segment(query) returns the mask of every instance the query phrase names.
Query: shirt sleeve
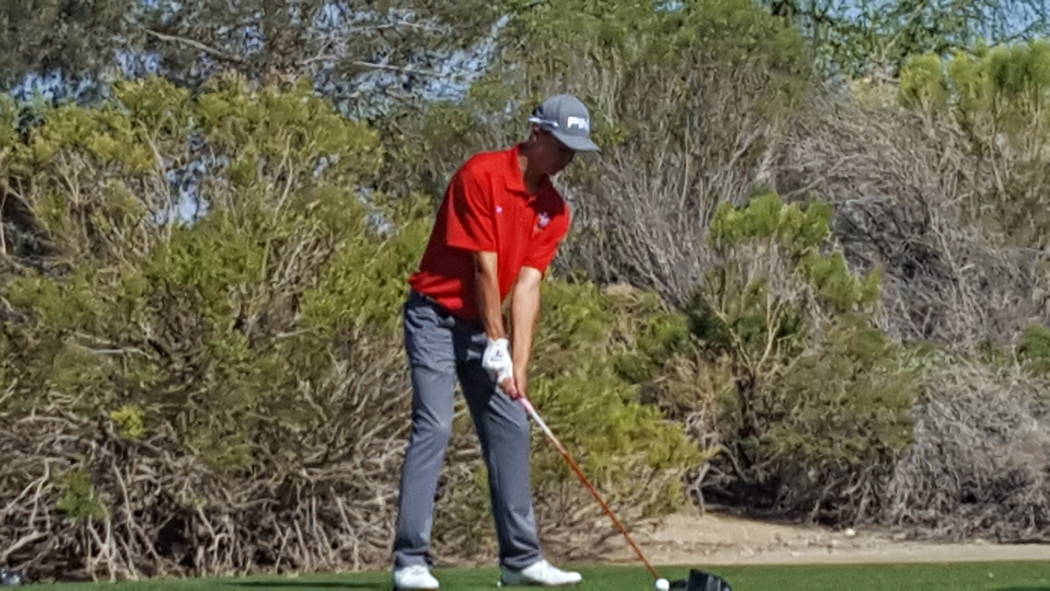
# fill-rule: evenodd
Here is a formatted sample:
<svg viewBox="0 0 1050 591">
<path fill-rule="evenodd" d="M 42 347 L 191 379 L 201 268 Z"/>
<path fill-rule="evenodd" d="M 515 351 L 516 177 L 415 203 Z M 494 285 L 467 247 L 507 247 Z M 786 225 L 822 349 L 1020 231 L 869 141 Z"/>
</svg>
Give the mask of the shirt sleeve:
<svg viewBox="0 0 1050 591">
<path fill-rule="evenodd" d="M 567 207 L 551 218 L 549 226 L 536 237 L 530 246 L 529 253 L 522 265 L 534 268 L 545 274 L 550 264 L 556 256 L 559 246 L 568 232 L 570 226 L 571 216 Z"/>
<path fill-rule="evenodd" d="M 446 241 L 449 246 L 474 251 L 496 251 L 496 237 L 492 193 L 485 191 L 477 175 L 470 167 L 464 167 L 455 174 L 449 185 L 447 194 L 448 206 L 446 221 Z"/>
</svg>

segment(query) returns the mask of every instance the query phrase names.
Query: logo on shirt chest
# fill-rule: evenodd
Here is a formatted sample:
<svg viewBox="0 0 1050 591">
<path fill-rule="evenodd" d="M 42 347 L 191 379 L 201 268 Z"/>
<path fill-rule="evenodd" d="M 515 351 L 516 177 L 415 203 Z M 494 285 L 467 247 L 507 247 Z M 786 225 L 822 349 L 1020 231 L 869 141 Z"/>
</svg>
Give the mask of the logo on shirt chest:
<svg viewBox="0 0 1050 591">
<path fill-rule="evenodd" d="M 549 227 L 552 221 L 552 217 L 550 213 L 529 208 L 524 208 L 516 212 L 513 210 L 508 210 L 502 205 L 494 205 L 494 211 L 497 216 L 502 219 L 504 213 L 508 213 L 511 217 L 506 219 L 514 224 L 514 220 L 521 220 L 517 223 L 527 223 L 525 219 L 530 219 L 534 220 L 531 228 L 531 235 L 537 235 Z"/>
</svg>

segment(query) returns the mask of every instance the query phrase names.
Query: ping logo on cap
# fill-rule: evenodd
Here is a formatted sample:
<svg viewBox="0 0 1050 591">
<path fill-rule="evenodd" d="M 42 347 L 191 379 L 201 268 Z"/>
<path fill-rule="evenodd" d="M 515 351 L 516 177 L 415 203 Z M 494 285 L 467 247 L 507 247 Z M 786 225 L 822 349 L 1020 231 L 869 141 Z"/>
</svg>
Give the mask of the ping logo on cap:
<svg viewBox="0 0 1050 591">
<path fill-rule="evenodd" d="M 579 129 L 586 132 L 589 132 L 589 122 L 586 118 L 575 116 L 568 116 L 566 122 L 567 129 Z"/>
</svg>

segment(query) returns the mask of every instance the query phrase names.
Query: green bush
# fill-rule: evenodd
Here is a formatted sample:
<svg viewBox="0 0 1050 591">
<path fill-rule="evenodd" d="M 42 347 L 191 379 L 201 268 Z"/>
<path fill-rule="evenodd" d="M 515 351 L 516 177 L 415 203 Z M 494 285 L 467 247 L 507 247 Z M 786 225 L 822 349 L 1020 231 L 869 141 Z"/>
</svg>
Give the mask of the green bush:
<svg viewBox="0 0 1050 591">
<path fill-rule="evenodd" d="M 863 318 L 845 317 L 836 320 L 821 339 L 800 356 L 772 387 L 775 393 L 765 410 L 771 420 L 766 430 L 757 437 L 757 464 L 770 463 L 762 469 L 778 480 L 778 503 L 837 524 L 874 517 L 884 508 L 879 487 L 887 480 L 901 453 L 913 442 L 911 410 L 920 393 L 920 380 L 915 365 L 884 335 Z"/>
<path fill-rule="evenodd" d="M 976 160 L 974 174 L 978 193 L 961 203 L 967 218 L 1005 244 L 1028 247 L 1045 245 L 1050 225 L 1046 196 L 1047 178 L 1046 146 L 1050 140 L 1050 119 L 1046 107 L 1050 81 L 1050 41 L 1041 39 L 1023 43 L 991 47 L 980 45 L 971 52 L 958 52 L 947 58 L 931 55 L 914 56 L 902 71 L 899 98 L 902 104 L 922 113 L 932 121 L 947 121 L 958 127 L 969 141 L 969 156 Z"/>
<path fill-rule="evenodd" d="M 538 404 L 552 411 L 558 422 L 565 425 L 566 440 L 578 443 L 585 454 L 583 465 L 601 480 L 613 483 L 615 474 L 647 469 L 667 472 L 662 485 L 668 487 L 666 494 L 650 488 L 660 510 L 679 506 L 685 499 L 678 493 L 681 470 L 692 467 L 700 459 L 696 447 L 685 438 L 681 426 L 668 422 L 658 410 L 640 402 L 640 387 L 657 376 L 651 374 L 625 375 L 621 372 L 625 358 L 640 355 L 661 356 L 660 348 L 684 335 L 675 325 L 675 317 L 650 293 L 634 297 L 598 290 L 594 285 L 551 282 L 545 286 L 543 328 L 536 347 L 537 365 L 533 392 Z M 618 482 L 623 494 L 631 493 L 632 479 Z M 641 503 L 639 509 L 650 513 L 654 508 Z"/>
<path fill-rule="evenodd" d="M 720 262 L 708 272 L 689 309 L 690 327 L 705 360 L 697 372 L 719 377 L 703 389 L 705 398 L 694 403 L 702 408 L 715 399 L 719 414 L 708 418 L 709 428 L 717 429 L 726 453 L 715 460 L 724 475 L 711 491 L 732 500 L 830 519 L 857 518 L 875 509 L 868 496 L 853 497 L 851 490 L 874 491 L 885 482 L 896 458 L 909 442 L 911 425 L 908 413 L 918 392 L 918 382 L 903 353 L 876 327 L 874 316 L 880 292 L 880 270 L 861 275 L 852 272 L 829 241 L 831 210 L 825 203 L 785 204 L 776 194 L 757 194 L 746 207 L 721 206 L 712 222 L 709 237 Z"/>
</svg>

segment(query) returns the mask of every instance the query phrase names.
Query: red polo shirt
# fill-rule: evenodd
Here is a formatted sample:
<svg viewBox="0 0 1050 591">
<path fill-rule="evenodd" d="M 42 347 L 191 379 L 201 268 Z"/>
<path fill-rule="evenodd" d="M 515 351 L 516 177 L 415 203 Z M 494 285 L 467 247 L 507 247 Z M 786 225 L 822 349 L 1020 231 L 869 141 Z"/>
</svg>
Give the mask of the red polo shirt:
<svg viewBox="0 0 1050 591">
<path fill-rule="evenodd" d="M 408 280 L 413 289 L 432 298 L 458 317 L 469 320 L 478 319 L 474 282 L 473 251 L 495 251 L 498 257 L 498 278 L 501 302 L 506 298 L 517 279 L 521 267 L 528 266 L 545 273 L 570 225 L 570 212 L 567 204 L 548 179 L 544 179 L 538 192 L 531 195 L 525 188 L 519 161 L 520 145 L 507 150 L 481 153 L 468 160 L 451 179 L 418 271 Z"/>
</svg>

